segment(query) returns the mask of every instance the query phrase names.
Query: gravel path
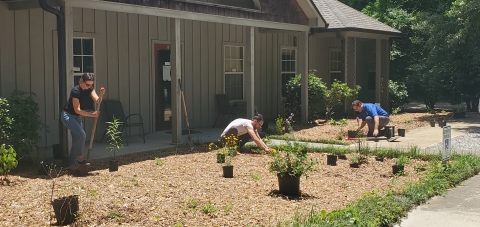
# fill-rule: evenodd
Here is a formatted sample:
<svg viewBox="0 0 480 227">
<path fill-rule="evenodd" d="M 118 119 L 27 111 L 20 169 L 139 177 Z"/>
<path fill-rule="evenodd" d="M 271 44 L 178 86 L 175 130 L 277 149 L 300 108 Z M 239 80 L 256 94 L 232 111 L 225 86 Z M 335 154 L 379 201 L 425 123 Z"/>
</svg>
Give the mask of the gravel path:
<svg viewBox="0 0 480 227">
<path fill-rule="evenodd" d="M 467 152 L 480 153 L 480 129 L 476 129 L 478 130 L 473 130 L 463 135 L 452 138 L 452 151 L 461 152 Z M 431 151 L 435 151 L 442 150 L 443 148 L 443 143 L 439 143 L 428 147 L 427 148 L 426 150 Z"/>
</svg>

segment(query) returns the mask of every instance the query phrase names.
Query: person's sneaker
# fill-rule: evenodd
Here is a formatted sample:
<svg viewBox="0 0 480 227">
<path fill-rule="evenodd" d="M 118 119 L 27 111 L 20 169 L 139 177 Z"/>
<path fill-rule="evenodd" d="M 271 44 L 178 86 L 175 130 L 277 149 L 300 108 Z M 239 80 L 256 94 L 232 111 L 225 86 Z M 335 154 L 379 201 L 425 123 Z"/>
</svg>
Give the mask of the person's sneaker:
<svg viewBox="0 0 480 227">
<path fill-rule="evenodd" d="M 80 162 L 80 161 L 77 160 L 77 163 L 80 165 L 90 165 L 89 161 L 88 163 L 84 158 L 84 160 Z"/>
</svg>

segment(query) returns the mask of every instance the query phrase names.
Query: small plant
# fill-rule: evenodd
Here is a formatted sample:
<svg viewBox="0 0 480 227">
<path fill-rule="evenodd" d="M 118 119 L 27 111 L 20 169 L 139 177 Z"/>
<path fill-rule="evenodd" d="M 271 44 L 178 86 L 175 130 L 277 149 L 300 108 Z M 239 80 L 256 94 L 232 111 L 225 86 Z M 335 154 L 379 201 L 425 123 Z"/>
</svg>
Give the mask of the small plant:
<svg viewBox="0 0 480 227">
<path fill-rule="evenodd" d="M 271 153 L 273 159 L 270 165 L 269 171 L 276 173 L 282 177 L 287 176 L 297 177 L 304 176 L 308 177 L 308 172 L 312 171 L 318 162 L 309 158 L 307 153 L 306 146 L 295 142 L 296 143 L 289 143 L 279 146 L 279 151 L 273 149 Z"/>
<path fill-rule="evenodd" d="M 11 170 L 12 170 L 17 167 L 18 163 L 16 156 L 16 153 L 13 147 L 8 147 L 4 144 L 3 143 L 0 147 L 0 173 L 3 177 L 2 182 L 7 180 L 7 176 Z"/>
<path fill-rule="evenodd" d="M 408 123 L 412 123 L 412 120 L 411 119 L 407 119 L 406 118 L 405 123 L 410 124 Z"/>
<path fill-rule="evenodd" d="M 288 117 L 284 119 L 283 117 L 279 116 L 275 119 L 276 125 L 277 134 L 282 135 L 285 133 L 288 133 L 293 132 L 293 128 L 292 125 L 294 121 L 293 119 L 294 115 L 292 112 Z"/>
<path fill-rule="evenodd" d="M 164 159 L 156 157 L 155 158 L 155 164 L 159 166 L 162 166 L 164 163 Z"/>
<path fill-rule="evenodd" d="M 202 208 L 202 212 L 208 215 L 213 216 L 218 210 L 211 201 L 208 201 Z"/>
<path fill-rule="evenodd" d="M 112 219 L 122 220 L 121 219 L 121 214 L 118 210 L 114 210 L 112 211 L 106 216 Z"/>
<path fill-rule="evenodd" d="M 240 141 L 237 136 L 233 135 L 229 135 L 231 136 L 224 136 L 220 141 L 219 139 L 220 146 L 213 142 L 209 144 L 209 150 L 212 151 L 217 151 L 217 163 L 222 163 L 226 166 L 231 166 L 231 162 L 234 157 L 238 154 L 237 149 L 238 149 L 238 145 Z"/>
<path fill-rule="evenodd" d="M 225 209 L 225 213 L 228 215 L 231 211 L 233 209 L 233 205 L 230 201 L 228 204 L 227 202 Z"/>
<path fill-rule="evenodd" d="M 196 199 L 192 199 L 188 201 L 188 205 L 187 203 L 188 208 L 194 209 L 194 210 L 196 209 L 198 205 L 198 201 Z"/>
<path fill-rule="evenodd" d="M 353 164 L 360 164 L 364 159 L 364 157 L 359 153 L 352 153 L 349 158 L 350 162 Z"/>
<path fill-rule="evenodd" d="M 340 120 L 331 119 L 330 122 L 331 125 L 343 125 L 347 124 L 347 119 L 344 118 Z"/>
<path fill-rule="evenodd" d="M 405 164 L 407 164 L 409 160 L 409 158 L 405 155 L 403 155 L 401 156 L 397 158 L 396 157 L 395 164 L 398 166 L 405 166 Z"/>
<path fill-rule="evenodd" d="M 358 93 L 361 87 L 357 85 L 353 88 L 351 88 L 345 83 L 336 80 L 331 84 L 330 88 L 325 90 L 325 97 L 326 119 L 331 119 L 334 112 L 333 110 L 335 106 L 341 104 L 348 99 L 350 99 L 357 96 Z"/>
<path fill-rule="evenodd" d="M 115 158 L 115 154 L 119 149 L 123 148 L 122 140 L 120 135 L 121 133 L 118 128 L 122 125 L 122 122 L 119 122 L 119 119 L 114 117 L 113 122 L 107 122 L 108 125 L 107 130 L 107 136 L 109 144 L 110 145 L 106 148 L 109 149 L 112 153 L 113 151 L 113 160 L 117 160 Z"/>
<path fill-rule="evenodd" d="M 9 137 L 11 134 L 11 128 L 13 121 L 10 116 L 9 113 L 9 105 L 7 99 L 3 98 L 0 98 L 0 126 L 1 124 L 0 131 L 0 144 L 6 144 L 8 141 Z"/>
<path fill-rule="evenodd" d="M 260 174 L 258 173 L 252 173 L 251 176 L 254 180 L 260 180 L 261 178 Z"/>
</svg>

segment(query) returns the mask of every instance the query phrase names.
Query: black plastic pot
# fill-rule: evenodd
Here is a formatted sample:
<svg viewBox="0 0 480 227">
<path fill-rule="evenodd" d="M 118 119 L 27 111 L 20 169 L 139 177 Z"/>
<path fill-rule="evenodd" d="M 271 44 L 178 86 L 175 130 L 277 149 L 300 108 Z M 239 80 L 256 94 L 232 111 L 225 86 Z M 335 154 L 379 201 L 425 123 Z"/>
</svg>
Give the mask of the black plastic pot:
<svg viewBox="0 0 480 227">
<path fill-rule="evenodd" d="M 430 121 L 430 123 L 431 127 L 435 127 L 435 121 Z"/>
<path fill-rule="evenodd" d="M 348 130 L 347 134 L 348 132 L 348 138 L 356 138 L 358 133 L 356 130 Z"/>
<path fill-rule="evenodd" d="M 288 196 L 299 196 L 300 194 L 300 177 L 285 176 L 281 177 L 280 174 L 277 174 L 279 185 L 279 193 Z"/>
<path fill-rule="evenodd" d="M 400 129 L 399 127 L 398 131 L 398 135 L 402 137 L 405 137 L 406 129 Z"/>
<path fill-rule="evenodd" d="M 118 171 L 118 161 L 114 160 L 110 160 L 109 163 L 109 171 L 112 172 Z"/>
<path fill-rule="evenodd" d="M 57 199 L 53 200 L 51 203 L 53 207 L 55 215 L 57 222 L 58 225 L 66 225 L 70 224 L 74 222 L 77 215 L 78 209 L 79 211 L 79 206 L 78 195 L 71 195 L 73 196 L 64 197 Z"/>
<path fill-rule="evenodd" d="M 338 157 L 338 159 L 345 160 L 347 160 L 347 156 L 344 154 L 339 154 Z"/>
<path fill-rule="evenodd" d="M 394 165 L 392 167 L 392 171 L 394 175 L 402 171 L 403 173 L 404 169 L 404 166 L 400 166 Z"/>
<path fill-rule="evenodd" d="M 329 154 L 327 156 L 327 165 L 336 166 L 337 159 L 337 155 L 333 155 Z"/>
<path fill-rule="evenodd" d="M 439 123 L 439 127 L 443 127 L 446 126 L 446 121 L 444 120 L 437 122 Z"/>
<path fill-rule="evenodd" d="M 376 156 L 375 159 L 376 161 L 383 162 L 384 161 L 384 157 L 382 157 Z"/>
<path fill-rule="evenodd" d="M 360 164 L 358 163 L 351 163 L 350 166 L 352 168 L 359 168 L 360 166 Z"/>
<path fill-rule="evenodd" d="M 233 178 L 233 166 L 224 166 L 222 167 L 223 171 L 223 174 L 224 178 Z"/>
</svg>

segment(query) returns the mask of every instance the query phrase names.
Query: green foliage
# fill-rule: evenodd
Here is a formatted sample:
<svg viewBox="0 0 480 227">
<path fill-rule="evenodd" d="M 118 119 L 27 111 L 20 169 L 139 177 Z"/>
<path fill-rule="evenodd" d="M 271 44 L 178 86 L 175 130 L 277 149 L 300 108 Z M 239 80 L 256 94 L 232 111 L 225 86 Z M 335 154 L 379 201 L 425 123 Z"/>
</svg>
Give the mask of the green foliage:
<svg viewBox="0 0 480 227">
<path fill-rule="evenodd" d="M 297 177 L 304 176 L 308 177 L 308 172 L 312 171 L 318 162 L 308 157 L 307 149 L 305 145 L 295 142 L 292 144 L 291 142 L 286 144 L 280 145 L 277 150 L 272 150 L 272 161 L 270 164 L 270 171 L 278 174 L 283 177 L 284 176 L 290 176 Z"/>
<path fill-rule="evenodd" d="M 405 164 L 407 164 L 409 160 L 409 157 L 405 155 L 401 156 L 397 158 L 396 157 L 395 164 L 398 166 L 405 166 Z"/>
<path fill-rule="evenodd" d="M 10 118 L 9 111 L 9 107 L 8 100 L 4 98 L 0 98 L 0 126 L 1 124 L 0 131 L 0 144 L 6 144 L 8 141 L 9 137 L 11 134 L 12 119 Z"/>
<path fill-rule="evenodd" d="M 359 91 L 361 87 L 358 84 L 355 88 L 351 88 L 345 83 L 335 80 L 331 85 L 331 87 L 325 90 L 325 99 L 326 115 L 326 119 L 331 119 L 331 118 L 334 113 L 333 109 L 336 105 L 340 105 L 341 104 L 345 101 L 347 101 L 357 96 Z"/>
<path fill-rule="evenodd" d="M 218 208 L 216 208 L 214 204 L 210 201 L 208 201 L 202 208 L 202 212 L 206 214 L 211 216 L 215 215 L 216 212 L 217 214 Z"/>
<path fill-rule="evenodd" d="M 349 156 L 348 160 L 349 159 L 352 164 L 357 163 L 359 164 L 363 162 L 365 158 L 362 154 L 358 153 L 353 153 Z"/>
<path fill-rule="evenodd" d="M 322 114 L 320 114 L 322 110 L 323 106 L 323 102 L 325 94 L 326 89 L 326 85 L 320 78 L 315 75 L 315 71 L 311 70 L 308 76 L 308 115 L 310 119 L 315 119 Z M 301 75 L 297 75 L 288 82 L 286 86 L 286 94 L 284 98 L 284 103 L 287 113 L 292 113 L 296 116 L 301 116 Z"/>
<path fill-rule="evenodd" d="M 409 102 L 408 99 L 408 94 L 407 87 L 403 83 L 390 80 L 389 81 L 388 87 L 389 91 L 389 98 L 390 106 L 391 110 L 395 110 L 395 109 L 403 107 L 403 105 Z M 398 111 L 399 110 L 395 111 L 398 112 Z"/>
<path fill-rule="evenodd" d="M 402 192 L 398 193 L 390 192 L 385 195 L 381 195 L 375 191 L 365 194 L 364 197 L 347 205 L 344 209 L 340 209 L 329 212 L 323 210 L 319 212 L 311 212 L 306 216 L 296 215 L 295 219 L 288 223 L 284 226 L 320 226 L 325 227 L 348 226 L 391 226 L 400 220 L 414 206 L 425 202 L 430 198 L 434 196 L 443 194 L 449 187 L 453 187 L 463 181 L 477 174 L 480 170 L 480 157 L 470 154 L 468 155 L 456 155 L 452 156 L 452 162 L 450 166 L 445 167 L 438 161 L 432 161 L 426 173 L 426 177 L 415 183 L 407 185 Z M 402 153 L 402 151 L 396 150 L 388 150 L 389 153 Z M 421 155 L 422 159 L 430 157 L 429 155 Z"/>
<path fill-rule="evenodd" d="M 17 167 L 18 163 L 16 156 L 16 153 L 13 147 L 8 147 L 4 144 L 3 143 L 0 147 L 0 174 L 6 177 L 9 173 L 12 170 Z"/>
<path fill-rule="evenodd" d="M 287 119 L 282 118 L 280 115 L 275 119 L 276 127 L 276 131 L 278 135 L 283 135 L 284 133 L 288 133 L 293 132 L 293 128 L 292 125 L 294 121 L 293 122 L 293 118 L 294 114 L 292 112 Z"/>
<path fill-rule="evenodd" d="M 122 218 L 121 214 L 118 210 L 114 210 L 110 212 L 107 216 L 108 217 L 114 219 L 121 220 Z"/>
<path fill-rule="evenodd" d="M 258 173 L 252 173 L 251 176 L 254 180 L 260 180 L 261 178 L 260 174 Z"/>
<path fill-rule="evenodd" d="M 164 159 L 156 157 L 155 158 L 155 165 L 162 166 L 164 163 Z"/>
<path fill-rule="evenodd" d="M 347 119 L 344 118 L 340 120 L 331 119 L 330 122 L 331 125 L 344 125 L 348 123 Z"/>
<path fill-rule="evenodd" d="M 38 104 L 34 101 L 35 93 L 31 92 L 29 93 L 16 90 L 8 97 L 9 109 L 9 114 L 12 120 L 11 132 L 9 145 L 13 146 L 17 152 L 19 156 L 28 155 L 37 149 L 37 145 L 41 138 L 38 131 L 45 129 L 48 133 L 48 128 L 42 121 L 38 113 L 39 109 Z"/>
<path fill-rule="evenodd" d="M 328 139 L 320 139 L 322 138 L 316 139 L 307 139 L 299 138 L 301 139 L 297 139 L 297 141 L 304 142 L 310 142 L 328 144 L 346 145 L 350 145 L 350 143 L 348 143 L 340 141 Z M 293 139 L 290 136 L 286 135 L 281 135 L 283 136 L 277 135 L 269 135 L 268 138 L 271 139 L 289 140 Z M 252 148 L 254 147 L 253 145 Z"/>
<path fill-rule="evenodd" d="M 121 135 L 121 131 L 119 131 L 119 127 L 124 123 L 120 122 L 118 118 L 114 117 L 113 122 L 107 122 L 108 125 L 106 135 L 107 133 L 107 135 L 109 146 L 106 148 L 113 152 L 114 158 L 115 161 L 115 153 L 120 149 L 124 147 L 122 143 Z"/>
<path fill-rule="evenodd" d="M 209 150 L 212 151 L 217 151 L 217 163 L 223 163 L 224 166 L 232 166 L 232 162 L 234 157 L 238 154 L 238 151 L 237 151 L 240 141 L 238 137 L 233 135 L 229 135 L 231 136 L 224 136 L 221 140 L 220 139 L 218 144 L 213 142 L 209 144 Z"/>
</svg>

